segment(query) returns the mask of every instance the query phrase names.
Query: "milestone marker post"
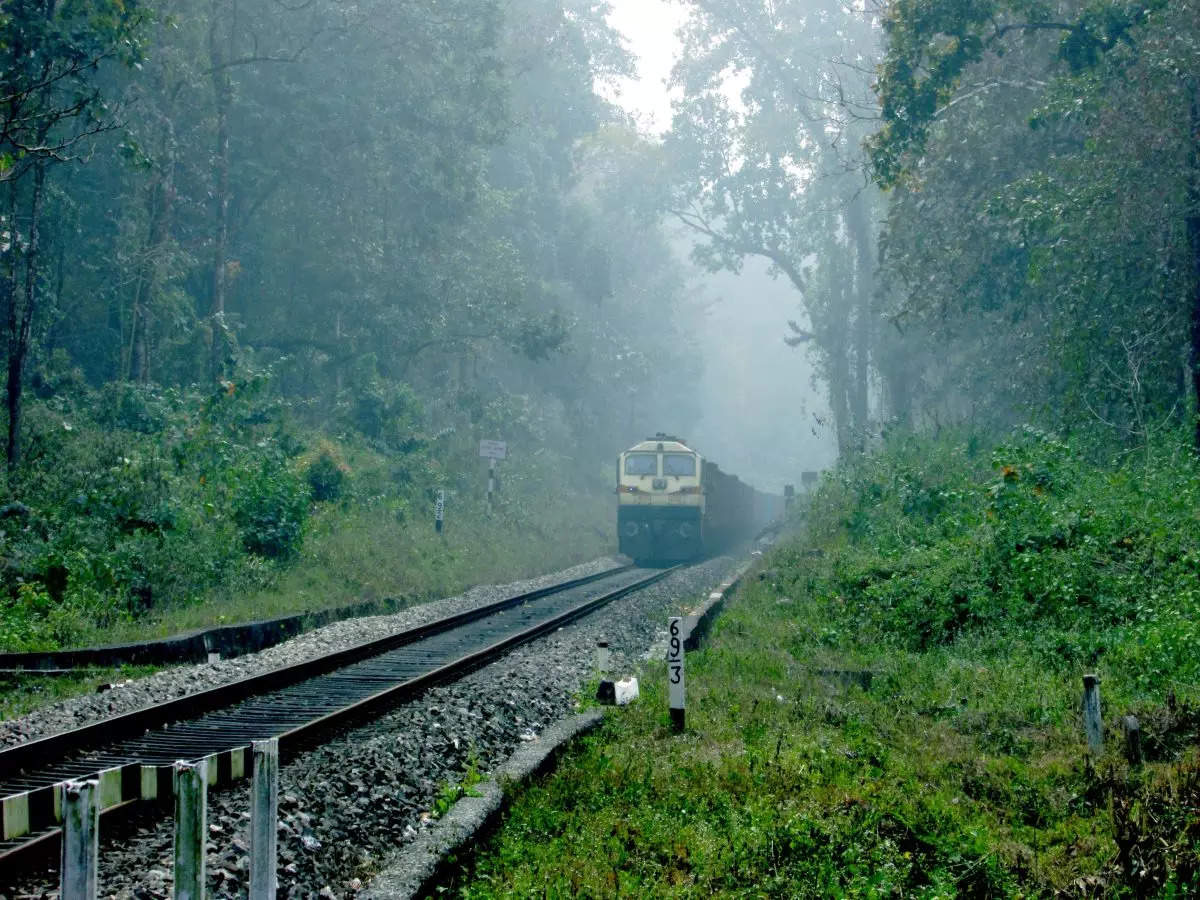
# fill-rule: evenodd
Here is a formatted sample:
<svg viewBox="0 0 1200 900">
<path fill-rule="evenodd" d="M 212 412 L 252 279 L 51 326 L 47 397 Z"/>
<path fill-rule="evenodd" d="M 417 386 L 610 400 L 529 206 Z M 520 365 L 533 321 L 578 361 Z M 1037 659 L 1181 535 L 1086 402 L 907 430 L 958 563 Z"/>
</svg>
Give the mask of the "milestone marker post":
<svg viewBox="0 0 1200 900">
<path fill-rule="evenodd" d="M 668 631 L 667 665 L 670 713 L 672 729 L 675 733 L 682 733 L 685 725 L 685 699 L 683 625 L 683 617 L 670 617 Z"/>
</svg>

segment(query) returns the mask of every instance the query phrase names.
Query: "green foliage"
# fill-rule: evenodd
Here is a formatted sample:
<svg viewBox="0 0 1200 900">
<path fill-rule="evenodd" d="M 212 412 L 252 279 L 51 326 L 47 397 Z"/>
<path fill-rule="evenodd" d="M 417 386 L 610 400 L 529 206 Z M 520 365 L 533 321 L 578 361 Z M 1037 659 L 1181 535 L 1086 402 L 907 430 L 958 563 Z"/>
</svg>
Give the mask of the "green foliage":
<svg viewBox="0 0 1200 900">
<path fill-rule="evenodd" d="M 909 386 L 933 419 L 1004 428 L 1033 417 L 1050 428 L 1105 430 L 1113 443 L 1143 447 L 1195 405 L 1192 388 L 1180 374 L 1180 348 L 1190 344 L 1197 247 L 1189 225 L 1198 175 L 1194 146 L 1198 8 L 1192 0 L 1177 3 L 1100 0 L 1061 8 L 1026 2 L 949 3 L 938 0 L 905 0 L 888 6 L 886 53 L 878 85 L 884 124 L 868 141 L 877 181 L 894 189 L 882 246 L 883 312 L 904 328 Z M 1155 228 L 1132 228 L 1130 222 L 1156 222 Z M 1044 73 L 1015 79 L 1013 71 Z"/>
<path fill-rule="evenodd" d="M 884 448 L 824 478 L 798 535 L 782 538 L 725 606 L 705 647 L 688 656 L 688 729 L 676 737 L 667 723 L 665 670 L 657 661 L 641 674 L 642 698 L 575 745 L 555 772 L 516 791 L 508 819 L 450 890 L 471 899 L 539 893 L 566 896 L 1023 897 L 1090 892 L 1089 896 L 1182 896 L 1194 889 L 1200 850 L 1193 813 L 1200 786 L 1195 738 L 1200 724 L 1200 669 L 1183 654 L 1146 658 L 1146 647 L 1195 640 L 1195 611 L 1183 588 L 1195 586 L 1200 469 L 1191 453 L 1168 446 L 1100 466 L 1051 435 L 1025 429 L 991 448 L 965 436 L 893 437 Z M 1106 722 L 1134 712 L 1142 723 L 1147 762 L 1132 768 L 1121 758 L 1119 734 L 1110 726 L 1105 756 L 1087 762 L 1079 713 L 1080 675 L 1089 670 L 1102 674 Z"/>
<path fill-rule="evenodd" d="M 320 502 L 340 499 L 345 488 L 346 476 L 344 466 L 340 464 L 326 450 L 308 466 L 305 476 L 309 486 L 313 500 Z"/>
<path fill-rule="evenodd" d="M 257 471 L 243 476 L 235 491 L 233 499 L 233 517 L 239 528 L 243 545 L 249 552 L 273 559 L 285 559 L 295 555 L 299 549 L 308 515 L 310 497 L 308 484 L 281 466 L 267 462 Z"/>
</svg>

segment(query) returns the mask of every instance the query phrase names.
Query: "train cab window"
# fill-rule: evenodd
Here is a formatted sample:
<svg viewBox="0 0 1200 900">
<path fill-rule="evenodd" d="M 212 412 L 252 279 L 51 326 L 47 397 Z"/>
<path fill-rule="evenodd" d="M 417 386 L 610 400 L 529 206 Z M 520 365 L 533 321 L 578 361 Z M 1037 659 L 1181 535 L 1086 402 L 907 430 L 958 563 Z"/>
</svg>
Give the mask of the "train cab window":
<svg viewBox="0 0 1200 900">
<path fill-rule="evenodd" d="M 693 454 L 677 453 L 668 453 L 663 455 L 663 474 L 667 476 L 696 476 L 696 458 Z"/>
<path fill-rule="evenodd" d="M 658 475 L 657 454 L 651 453 L 638 452 L 627 454 L 625 458 L 625 474 L 633 476 Z"/>
</svg>

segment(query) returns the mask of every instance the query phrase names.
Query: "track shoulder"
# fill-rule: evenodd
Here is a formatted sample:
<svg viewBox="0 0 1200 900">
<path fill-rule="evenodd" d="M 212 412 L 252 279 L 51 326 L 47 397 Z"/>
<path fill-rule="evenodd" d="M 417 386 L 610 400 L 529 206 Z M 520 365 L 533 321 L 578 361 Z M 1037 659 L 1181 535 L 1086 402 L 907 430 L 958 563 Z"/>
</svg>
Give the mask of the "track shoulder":
<svg viewBox="0 0 1200 900">
<path fill-rule="evenodd" d="M 422 833 L 410 844 L 402 849 L 360 896 L 366 900 L 405 900 L 420 895 L 432 881 L 446 858 L 460 848 L 469 844 L 503 809 L 506 783 L 521 783 L 545 768 L 573 739 L 597 727 L 604 718 L 604 710 L 596 709 L 558 720 L 533 740 L 517 748 L 492 777 L 472 787 L 477 796 L 464 796 L 430 829 Z"/>
</svg>

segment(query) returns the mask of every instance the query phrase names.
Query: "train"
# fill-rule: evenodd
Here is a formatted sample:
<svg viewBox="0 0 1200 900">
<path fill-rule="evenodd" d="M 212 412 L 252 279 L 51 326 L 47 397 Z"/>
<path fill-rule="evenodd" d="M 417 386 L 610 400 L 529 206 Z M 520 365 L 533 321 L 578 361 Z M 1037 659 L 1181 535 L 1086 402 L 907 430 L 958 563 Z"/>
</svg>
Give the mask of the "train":
<svg viewBox="0 0 1200 900">
<path fill-rule="evenodd" d="M 680 438 L 660 433 L 623 451 L 617 458 L 617 520 L 619 551 L 640 564 L 672 564 L 718 553 L 751 536 L 784 513 L 784 497 L 758 491 L 701 456 Z"/>
</svg>

